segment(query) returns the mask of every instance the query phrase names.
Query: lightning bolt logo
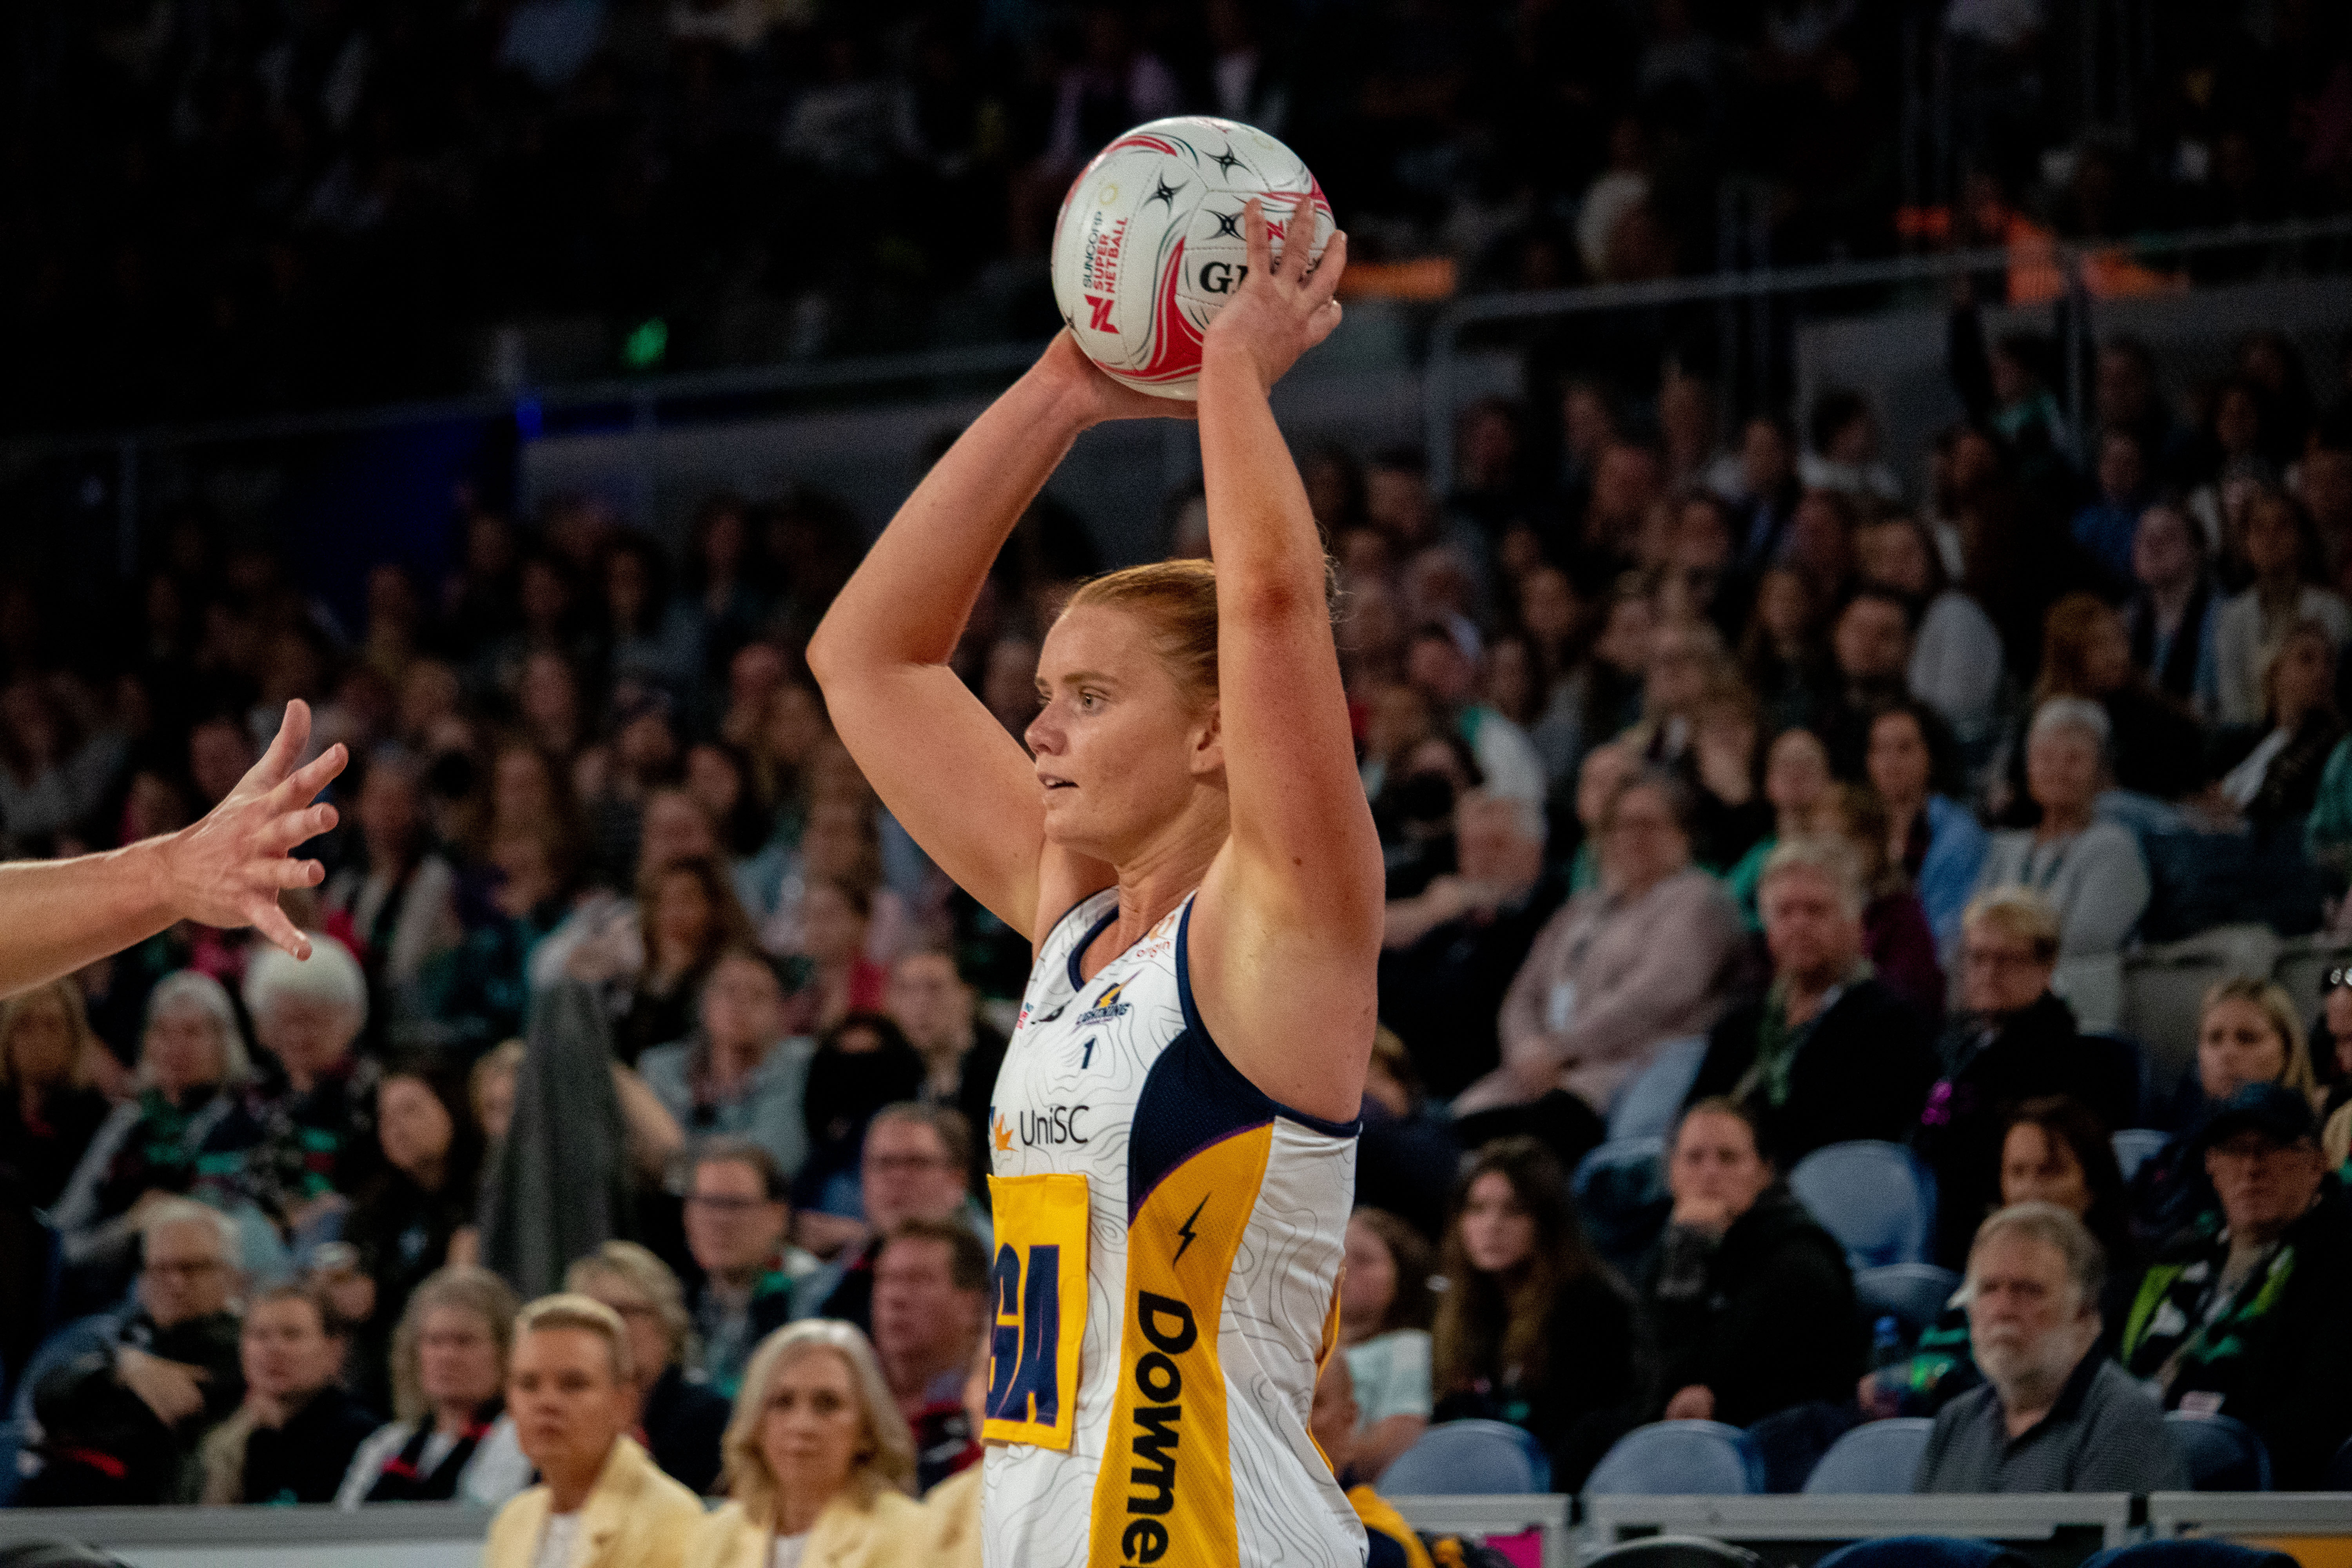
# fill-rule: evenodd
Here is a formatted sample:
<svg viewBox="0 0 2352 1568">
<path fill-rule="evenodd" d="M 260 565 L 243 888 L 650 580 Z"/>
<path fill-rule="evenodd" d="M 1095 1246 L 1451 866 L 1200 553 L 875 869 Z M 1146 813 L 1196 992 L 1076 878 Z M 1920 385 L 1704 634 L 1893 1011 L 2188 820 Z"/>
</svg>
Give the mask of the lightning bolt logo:
<svg viewBox="0 0 2352 1568">
<path fill-rule="evenodd" d="M 1206 1204 L 1209 1194 L 1204 1194 L 1201 1201 L 1176 1232 L 1183 1240 L 1171 1260 L 1171 1265 L 1180 1259 L 1195 1239 L 1194 1225 Z"/>
</svg>

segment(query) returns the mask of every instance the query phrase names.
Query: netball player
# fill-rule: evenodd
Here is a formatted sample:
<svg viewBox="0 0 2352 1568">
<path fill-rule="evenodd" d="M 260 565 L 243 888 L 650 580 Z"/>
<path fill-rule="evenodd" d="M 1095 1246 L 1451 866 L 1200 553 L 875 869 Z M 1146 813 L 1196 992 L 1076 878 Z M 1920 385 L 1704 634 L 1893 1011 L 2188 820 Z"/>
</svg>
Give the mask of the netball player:
<svg viewBox="0 0 2352 1568">
<path fill-rule="evenodd" d="M 1357 775 L 1326 598 L 1326 564 L 1302 486 L 1267 404 L 1268 387 L 1337 323 L 1342 236 L 1311 271 L 1297 250 L 1274 266 L 1264 214 L 1253 201 L 1245 217 L 1251 271 L 1204 334 L 1197 407 L 1214 563 L 1171 563 L 1116 573 L 1081 586 L 1043 641 L 1027 757 L 946 665 L 998 548 L 1078 433 L 1097 421 L 1187 411 L 1120 387 L 1089 364 L 1066 333 L 962 436 L 910 497 L 831 609 L 809 651 L 841 735 L 897 817 L 964 889 L 1033 941 L 1035 963 L 988 1120 L 996 1249 L 983 1518 L 990 1568 L 1281 1563 L 1295 1568 L 1360 1564 L 1361 1528 L 1307 1432 L 1318 1359 L 1331 1345 L 1361 1089 L 1373 1032 L 1383 877 L 1375 831 Z"/>
<path fill-rule="evenodd" d="M 253 924 L 271 942 L 299 958 L 308 958 L 311 944 L 276 904 L 279 889 L 317 885 L 324 874 L 320 862 L 288 858 L 291 849 L 335 825 L 335 807 L 310 803 L 343 768 L 347 751 L 340 743 L 299 770 L 294 766 L 308 744 L 311 717 L 305 702 L 289 701 L 279 732 L 266 754 L 209 814 L 188 828 L 107 852 L 63 860 L 0 864 L 0 997 L 30 989 L 145 939 L 183 919 L 226 929 Z"/>
</svg>

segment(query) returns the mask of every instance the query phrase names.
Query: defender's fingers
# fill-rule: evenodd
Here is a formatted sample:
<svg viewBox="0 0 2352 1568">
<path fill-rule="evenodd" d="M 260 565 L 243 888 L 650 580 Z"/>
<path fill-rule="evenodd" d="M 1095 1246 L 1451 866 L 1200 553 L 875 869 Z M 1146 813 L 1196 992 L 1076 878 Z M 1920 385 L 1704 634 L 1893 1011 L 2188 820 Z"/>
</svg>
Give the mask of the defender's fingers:
<svg viewBox="0 0 2352 1568">
<path fill-rule="evenodd" d="M 340 818 L 335 807 L 326 805 L 320 805 L 284 814 L 272 819 L 260 836 L 261 853 L 271 857 L 283 856 L 297 847 L 331 829 Z"/>
<path fill-rule="evenodd" d="M 311 725 L 311 713 L 306 702 L 299 699 L 289 700 L 279 730 L 262 757 L 246 776 L 266 789 L 285 777 L 307 746 Z"/>
<path fill-rule="evenodd" d="M 309 803 L 331 782 L 342 772 L 349 760 L 348 748 L 339 742 L 278 784 L 272 793 L 268 806 L 274 811 L 290 811 Z"/>
<path fill-rule="evenodd" d="M 271 862 L 271 879 L 279 889 L 317 886 L 323 881 L 325 873 L 322 862 L 312 860 L 291 858 Z"/>
<path fill-rule="evenodd" d="M 253 926 L 271 943 L 299 960 L 307 960 L 311 954 L 311 944 L 308 935 L 296 927 L 278 905 L 274 895 L 266 900 L 257 902 L 249 911 Z"/>
<path fill-rule="evenodd" d="M 1296 256 L 1296 263 L 1289 271 L 1303 281 L 1312 273 L 1311 243 L 1316 226 L 1313 192 L 1300 195 L 1291 212 L 1285 236 L 1285 260 Z"/>
</svg>

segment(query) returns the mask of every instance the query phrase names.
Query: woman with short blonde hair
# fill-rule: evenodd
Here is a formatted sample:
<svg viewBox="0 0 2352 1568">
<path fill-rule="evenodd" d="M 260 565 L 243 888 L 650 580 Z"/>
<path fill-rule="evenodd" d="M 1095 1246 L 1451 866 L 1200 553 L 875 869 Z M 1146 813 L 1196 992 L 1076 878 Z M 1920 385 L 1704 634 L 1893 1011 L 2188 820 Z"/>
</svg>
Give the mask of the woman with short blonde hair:
<svg viewBox="0 0 2352 1568">
<path fill-rule="evenodd" d="M 687 1568 L 770 1568 L 773 1563 L 824 1564 L 829 1568 L 887 1568 L 919 1556 L 926 1516 L 908 1495 L 915 1474 L 914 1441 L 864 1333 L 847 1322 L 816 1319 L 782 1328 L 762 1342 L 750 1362 L 722 1446 L 729 1502 L 705 1520 L 686 1556 Z"/>
</svg>

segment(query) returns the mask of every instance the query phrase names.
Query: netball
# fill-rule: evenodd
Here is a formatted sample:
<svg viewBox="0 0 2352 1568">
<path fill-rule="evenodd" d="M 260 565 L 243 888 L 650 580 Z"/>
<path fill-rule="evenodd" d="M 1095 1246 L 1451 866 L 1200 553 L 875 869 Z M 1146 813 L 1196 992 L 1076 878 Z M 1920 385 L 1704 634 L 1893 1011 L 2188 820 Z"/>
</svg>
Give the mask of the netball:
<svg viewBox="0 0 2352 1568">
<path fill-rule="evenodd" d="M 1181 401 L 1194 398 L 1203 331 L 1247 271 L 1243 211 L 1251 196 L 1261 198 L 1277 258 L 1299 199 L 1311 196 L 1316 217 L 1309 255 L 1318 258 L 1335 226 L 1328 203 L 1305 163 L 1284 143 L 1253 126 L 1212 117 L 1184 116 L 1151 121 L 1115 139 L 1077 175 L 1063 203 L 1052 247 L 1052 279 L 1061 313 L 1089 359 L 1117 379 L 1148 394 Z"/>
</svg>

